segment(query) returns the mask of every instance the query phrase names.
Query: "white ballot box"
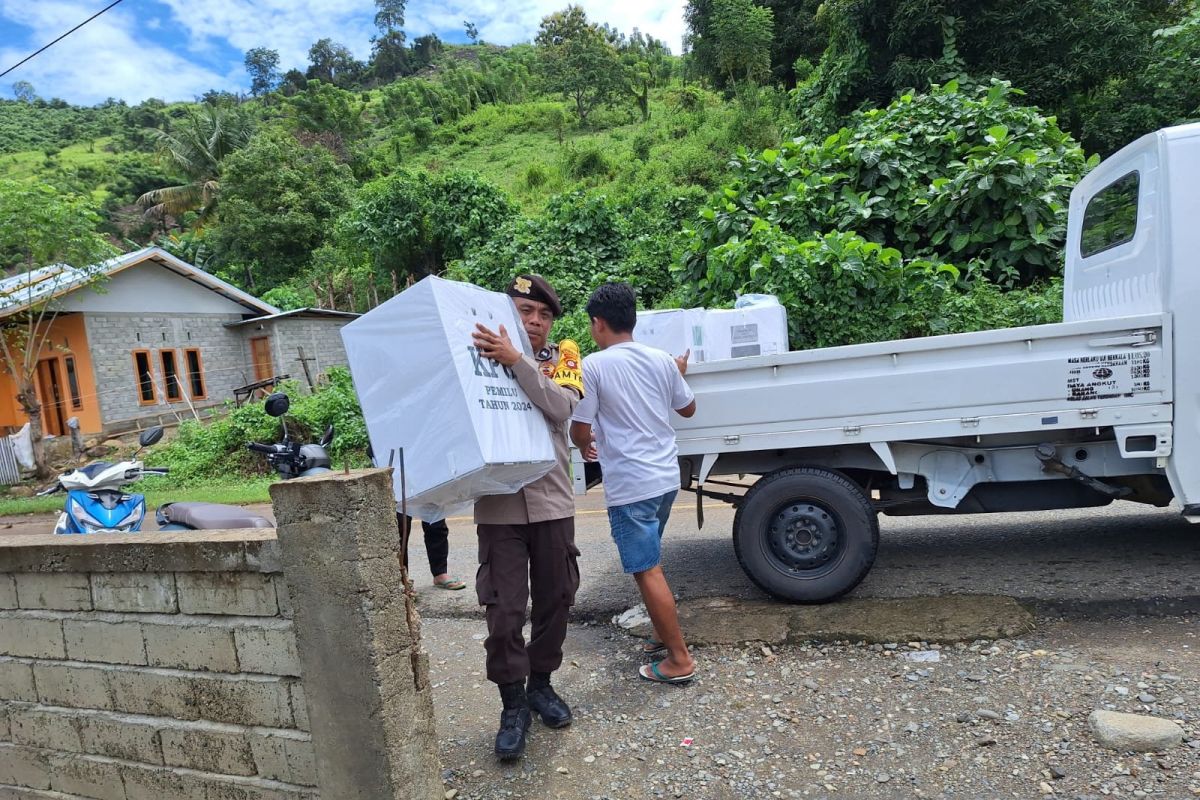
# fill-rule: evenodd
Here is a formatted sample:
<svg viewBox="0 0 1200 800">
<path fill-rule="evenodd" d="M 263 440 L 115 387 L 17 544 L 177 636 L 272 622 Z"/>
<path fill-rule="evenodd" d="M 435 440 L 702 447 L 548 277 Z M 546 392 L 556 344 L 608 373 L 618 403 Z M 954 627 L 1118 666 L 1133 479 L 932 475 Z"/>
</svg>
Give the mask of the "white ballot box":
<svg viewBox="0 0 1200 800">
<path fill-rule="evenodd" d="M 426 520 L 437 520 L 485 495 L 512 493 L 547 473 L 555 464 L 555 454 L 546 421 L 506 368 L 478 354 L 471 338 L 477 322 L 496 332 L 502 324 L 516 346 L 528 353 L 532 350 L 510 297 L 469 284 L 428 277 L 342 328 L 342 337 L 376 461 L 381 467 L 392 460 L 397 501 L 402 496 L 398 454 L 403 447 L 408 513 Z"/>
<path fill-rule="evenodd" d="M 693 364 L 742 357 L 788 352 L 788 337 L 786 311 L 772 295 L 756 295 L 741 299 L 735 309 L 674 309 L 639 311 L 633 335 L 635 340 L 677 356 L 690 350 L 689 363 Z"/>
<path fill-rule="evenodd" d="M 702 363 L 706 360 L 704 334 L 704 309 L 666 309 L 639 311 L 633 334 L 635 341 L 663 350 L 674 356 L 679 356 L 690 350 L 689 363 Z"/>
<path fill-rule="evenodd" d="M 761 302 L 739 308 L 706 310 L 704 314 L 704 340 L 708 361 L 781 353 L 789 351 L 786 311 L 778 302 Z"/>
</svg>

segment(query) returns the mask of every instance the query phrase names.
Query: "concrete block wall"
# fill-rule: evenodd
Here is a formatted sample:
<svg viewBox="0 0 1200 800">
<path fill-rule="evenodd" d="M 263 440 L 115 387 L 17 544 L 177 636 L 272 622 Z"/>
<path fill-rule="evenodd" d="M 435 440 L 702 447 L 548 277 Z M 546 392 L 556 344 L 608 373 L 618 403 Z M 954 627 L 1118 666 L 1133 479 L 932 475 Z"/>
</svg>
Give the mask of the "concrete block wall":
<svg viewBox="0 0 1200 800">
<path fill-rule="evenodd" d="M 102 537 L 8 537 L 0 540 L 0 798 L 55 798 L 61 800 L 318 800 L 317 771 L 291 608 L 274 531 L 253 530 Z"/>
<path fill-rule="evenodd" d="M 156 420 L 164 414 L 173 417 L 172 411 L 190 417 L 190 409 L 185 401 L 168 403 L 163 395 L 164 385 L 159 349 L 176 349 L 181 378 L 187 375 L 183 352 L 187 347 L 201 349 L 207 396 L 197 407 L 207 407 L 232 399 L 232 390 L 253 380 L 253 370 L 245 342 L 238 329 L 225 327 L 225 323 L 242 319 L 237 315 L 215 314 L 155 314 L 152 309 L 140 314 L 106 313 L 86 313 L 85 323 L 102 415 L 107 432 L 131 429 L 130 421 L 145 418 Z M 159 397 L 156 405 L 140 405 L 133 351 L 143 349 L 152 351 L 152 367 Z"/>
<path fill-rule="evenodd" d="M 252 330 L 254 326 L 243 326 L 248 342 L 250 336 L 270 335 L 274 368 L 277 374 L 287 374 L 302 386 L 306 386 L 304 368 L 299 359 L 299 348 L 303 348 L 310 372 L 314 382 L 332 366 L 348 366 L 348 360 L 339 330 L 347 323 L 348 319 L 292 318 L 285 317 L 263 324 L 263 331 Z"/>
</svg>

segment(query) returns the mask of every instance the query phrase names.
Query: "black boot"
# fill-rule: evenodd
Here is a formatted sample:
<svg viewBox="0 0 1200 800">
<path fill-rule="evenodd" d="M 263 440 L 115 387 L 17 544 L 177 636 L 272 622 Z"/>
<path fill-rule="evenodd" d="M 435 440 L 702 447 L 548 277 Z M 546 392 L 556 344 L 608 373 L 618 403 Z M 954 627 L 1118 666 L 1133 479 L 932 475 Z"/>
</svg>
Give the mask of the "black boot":
<svg viewBox="0 0 1200 800">
<path fill-rule="evenodd" d="M 532 718 L 524 685 L 521 681 L 507 684 L 501 684 L 499 688 L 504 709 L 501 716 L 500 727 L 495 740 L 495 753 L 502 760 L 513 760 L 521 757 L 525 750 L 527 732 L 531 724 Z"/>
<path fill-rule="evenodd" d="M 530 708 L 540 715 L 545 725 L 556 729 L 565 727 L 571 724 L 572 718 L 571 710 L 564 700 L 559 697 L 551 685 L 549 673 L 531 673 L 528 684 L 527 695 Z"/>
</svg>

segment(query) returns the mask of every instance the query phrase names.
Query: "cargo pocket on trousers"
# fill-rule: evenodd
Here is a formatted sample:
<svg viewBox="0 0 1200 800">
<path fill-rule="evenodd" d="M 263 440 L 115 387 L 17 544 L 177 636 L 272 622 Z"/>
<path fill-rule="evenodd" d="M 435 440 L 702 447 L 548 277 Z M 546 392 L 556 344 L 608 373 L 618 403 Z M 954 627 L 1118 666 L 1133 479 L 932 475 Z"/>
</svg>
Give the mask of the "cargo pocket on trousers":
<svg viewBox="0 0 1200 800">
<path fill-rule="evenodd" d="M 490 547 L 486 540 L 481 538 L 479 544 L 479 566 L 477 570 L 475 582 L 479 605 L 485 606 L 498 602 L 498 593 L 494 587 L 491 574 L 490 559 Z"/>
<path fill-rule="evenodd" d="M 578 588 L 580 584 L 580 574 L 578 564 L 578 558 L 581 554 L 579 549 L 572 543 L 568 543 L 566 551 L 567 587 L 566 598 L 568 605 L 574 605 Z"/>
</svg>

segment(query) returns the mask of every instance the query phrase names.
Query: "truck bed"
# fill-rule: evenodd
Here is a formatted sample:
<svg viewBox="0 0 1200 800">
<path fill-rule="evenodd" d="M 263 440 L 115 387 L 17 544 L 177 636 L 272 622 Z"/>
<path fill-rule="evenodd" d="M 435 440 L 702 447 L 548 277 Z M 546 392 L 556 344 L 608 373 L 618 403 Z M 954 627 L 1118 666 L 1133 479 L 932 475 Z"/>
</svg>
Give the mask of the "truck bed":
<svg viewBox="0 0 1200 800">
<path fill-rule="evenodd" d="M 690 419 L 674 417 L 680 456 L 705 456 L 708 469 L 716 454 L 893 441 L 919 441 L 965 436 L 1169 422 L 1172 414 L 1171 333 L 1169 314 L 1150 314 L 837 347 L 707 363 L 688 367 L 687 380 L 697 397 L 697 413 Z"/>
</svg>

